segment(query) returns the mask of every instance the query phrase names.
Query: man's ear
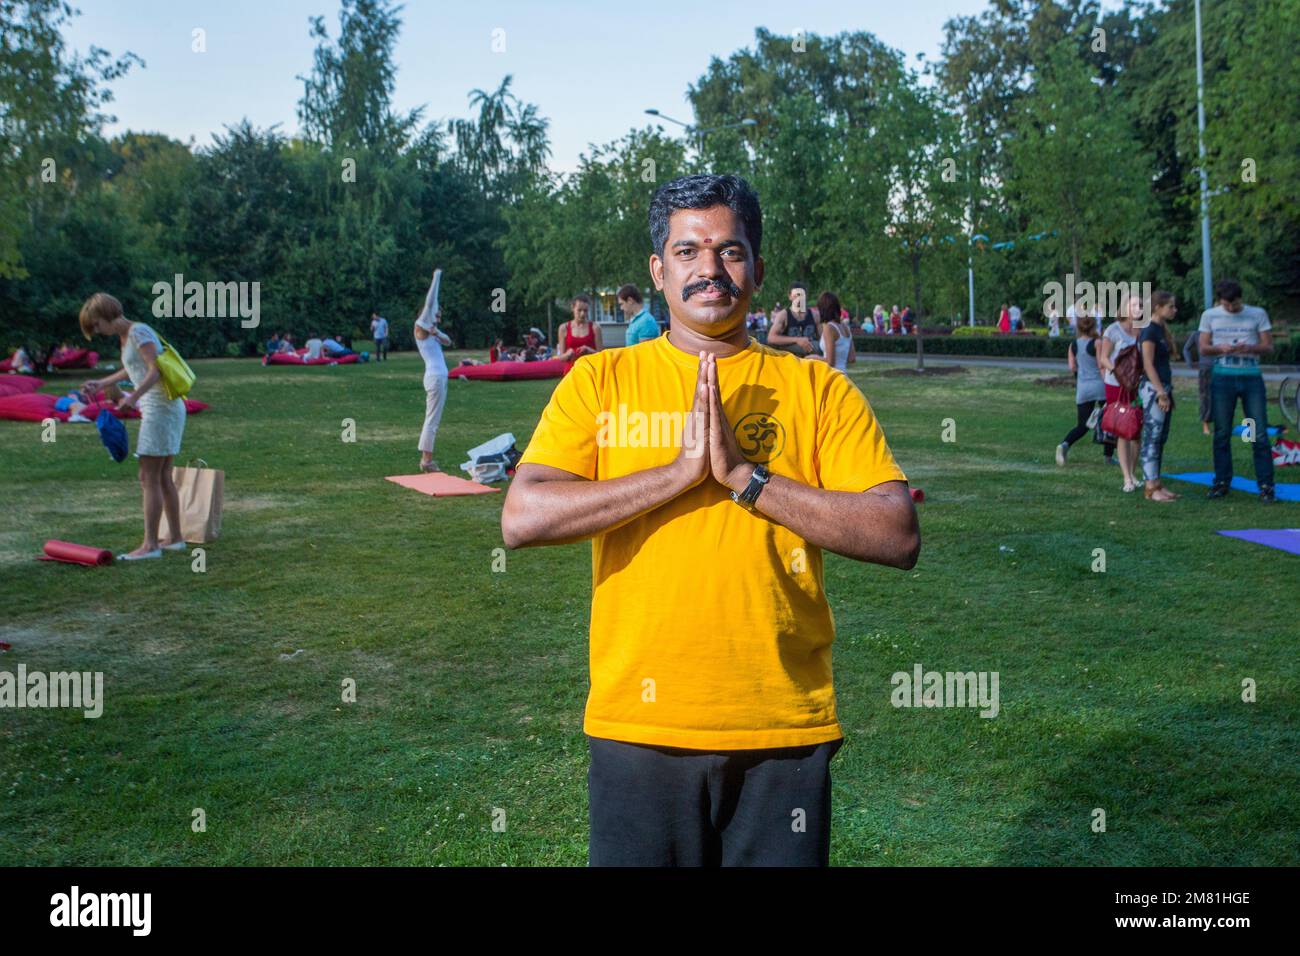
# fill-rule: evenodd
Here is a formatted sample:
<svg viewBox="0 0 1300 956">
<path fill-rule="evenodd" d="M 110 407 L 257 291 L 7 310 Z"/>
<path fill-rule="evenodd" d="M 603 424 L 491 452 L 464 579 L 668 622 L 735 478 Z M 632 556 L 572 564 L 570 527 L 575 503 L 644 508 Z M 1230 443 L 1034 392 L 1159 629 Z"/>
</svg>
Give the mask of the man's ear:
<svg viewBox="0 0 1300 956">
<path fill-rule="evenodd" d="M 755 259 L 754 267 L 755 287 L 756 290 L 761 288 L 765 272 L 765 263 L 763 257 L 759 256 Z"/>
<path fill-rule="evenodd" d="M 652 254 L 649 259 L 649 265 L 651 277 L 657 291 L 663 291 L 664 286 L 663 281 L 663 271 L 664 265 L 662 260 L 657 254 Z"/>
</svg>

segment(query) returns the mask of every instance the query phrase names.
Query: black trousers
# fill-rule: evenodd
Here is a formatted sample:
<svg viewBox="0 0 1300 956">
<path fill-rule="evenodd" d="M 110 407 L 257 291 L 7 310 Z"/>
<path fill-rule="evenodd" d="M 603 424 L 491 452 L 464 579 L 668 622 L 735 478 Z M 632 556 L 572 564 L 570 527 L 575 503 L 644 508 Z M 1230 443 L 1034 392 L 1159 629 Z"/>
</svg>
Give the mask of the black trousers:
<svg viewBox="0 0 1300 956">
<path fill-rule="evenodd" d="M 803 747 L 713 752 L 635 744 L 588 736 L 591 759 L 589 774 L 590 866 L 829 866 L 831 814 L 830 761 L 843 744 L 843 739 Z"/>
<path fill-rule="evenodd" d="M 1088 420 L 1096 406 L 1105 404 L 1102 402 L 1088 401 L 1077 404 L 1077 419 L 1076 426 L 1068 432 L 1063 441 L 1067 446 L 1071 446 L 1090 431 L 1087 425 Z M 1111 457 L 1115 451 L 1116 445 L 1108 442 L 1103 445 L 1105 457 Z"/>
</svg>

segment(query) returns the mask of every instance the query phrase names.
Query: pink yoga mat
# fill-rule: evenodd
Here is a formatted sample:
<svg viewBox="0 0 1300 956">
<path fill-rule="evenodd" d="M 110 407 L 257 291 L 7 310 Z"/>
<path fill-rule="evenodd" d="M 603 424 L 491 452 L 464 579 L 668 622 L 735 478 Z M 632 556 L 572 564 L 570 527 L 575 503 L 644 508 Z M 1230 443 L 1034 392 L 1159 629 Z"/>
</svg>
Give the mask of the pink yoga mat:
<svg viewBox="0 0 1300 956">
<path fill-rule="evenodd" d="M 113 564 L 113 555 L 109 550 L 92 547 L 55 539 L 46 541 L 40 559 L 91 566 L 106 566 Z"/>
<path fill-rule="evenodd" d="M 415 475 L 387 476 L 386 480 L 431 496 L 452 496 L 482 494 L 499 492 L 499 489 L 439 472 Z"/>
</svg>

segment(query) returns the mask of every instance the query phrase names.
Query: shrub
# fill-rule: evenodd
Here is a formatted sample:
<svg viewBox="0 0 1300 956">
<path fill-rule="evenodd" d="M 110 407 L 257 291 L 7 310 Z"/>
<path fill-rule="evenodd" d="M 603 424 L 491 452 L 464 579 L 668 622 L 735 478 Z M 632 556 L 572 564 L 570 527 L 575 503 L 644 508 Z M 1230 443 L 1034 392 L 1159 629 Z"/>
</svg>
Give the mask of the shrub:
<svg viewBox="0 0 1300 956">
<path fill-rule="evenodd" d="M 924 336 L 924 353 L 935 355 L 970 355 L 1027 358 L 1054 358 L 1065 361 L 1069 340 L 1065 337 L 1054 339 L 1044 336 L 1013 336 L 1009 335 L 989 336 L 962 336 L 956 332 L 949 336 Z M 856 336 L 855 345 L 857 351 L 865 353 L 910 355 L 916 352 L 915 336 Z"/>
</svg>

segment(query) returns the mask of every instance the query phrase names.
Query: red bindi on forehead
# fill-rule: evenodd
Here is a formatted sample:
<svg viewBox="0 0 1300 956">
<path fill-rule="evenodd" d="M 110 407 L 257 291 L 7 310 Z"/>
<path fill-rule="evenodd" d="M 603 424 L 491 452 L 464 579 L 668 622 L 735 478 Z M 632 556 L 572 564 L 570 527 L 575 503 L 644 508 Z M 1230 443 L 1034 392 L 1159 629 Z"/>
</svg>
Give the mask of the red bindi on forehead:
<svg viewBox="0 0 1300 956">
<path fill-rule="evenodd" d="M 704 244 L 711 244 L 712 240 L 711 238 L 706 237 L 702 240 Z"/>
</svg>

